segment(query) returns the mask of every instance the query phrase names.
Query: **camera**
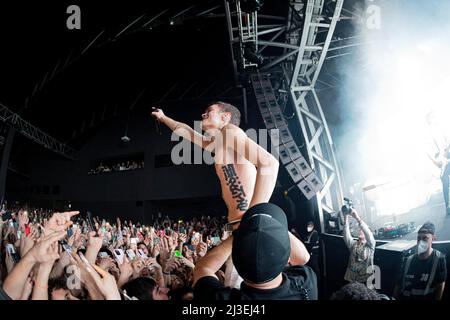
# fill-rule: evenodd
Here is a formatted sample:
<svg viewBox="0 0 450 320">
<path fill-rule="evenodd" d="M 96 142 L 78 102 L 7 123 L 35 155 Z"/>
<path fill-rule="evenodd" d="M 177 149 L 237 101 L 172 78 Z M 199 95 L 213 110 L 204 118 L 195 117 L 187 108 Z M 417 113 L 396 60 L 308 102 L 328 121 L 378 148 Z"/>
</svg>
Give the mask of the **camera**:
<svg viewBox="0 0 450 320">
<path fill-rule="evenodd" d="M 348 198 L 344 198 L 344 204 L 341 209 L 341 210 L 344 215 L 346 215 L 350 214 L 351 209 L 353 209 L 354 208 L 352 200 Z"/>
</svg>

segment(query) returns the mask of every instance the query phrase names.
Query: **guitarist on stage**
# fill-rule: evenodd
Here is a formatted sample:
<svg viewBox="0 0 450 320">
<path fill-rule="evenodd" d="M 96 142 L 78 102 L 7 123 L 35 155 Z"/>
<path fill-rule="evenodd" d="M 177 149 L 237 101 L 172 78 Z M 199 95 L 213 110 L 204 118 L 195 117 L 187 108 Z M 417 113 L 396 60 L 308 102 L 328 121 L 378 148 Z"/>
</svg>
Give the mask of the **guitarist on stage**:
<svg viewBox="0 0 450 320">
<path fill-rule="evenodd" d="M 444 151 L 442 156 L 440 152 L 437 154 L 435 159 L 430 157 L 433 163 L 441 169 L 441 179 L 442 183 L 447 216 L 450 216 L 450 210 L 449 195 L 450 191 L 449 188 L 450 166 L 450 144 L 448 144 Z"/>
</svg>

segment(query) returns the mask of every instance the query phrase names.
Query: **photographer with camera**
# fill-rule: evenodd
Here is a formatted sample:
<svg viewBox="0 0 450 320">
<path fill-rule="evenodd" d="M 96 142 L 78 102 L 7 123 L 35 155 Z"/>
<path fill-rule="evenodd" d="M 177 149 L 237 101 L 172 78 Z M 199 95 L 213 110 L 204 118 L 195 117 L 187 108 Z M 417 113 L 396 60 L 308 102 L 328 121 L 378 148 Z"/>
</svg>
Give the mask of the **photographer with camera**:
<svg viewBox="0 0 450 320">
<path fill-rule="evenodd" d="M 366 285 L 368 278 L 373 274 L 373 263 L 375 247 L 376 242 L 372 233 L 366 223 L 361 218 L 353 207 L 351 200 L 345 198 L 346 203 L 341 210 L 344 215 L 344 231 L 343 236 L 345 243 L 350 251 L 350 255 L 346 272 L 344 278 L 346 281 L 353 282 L 358 282 Z M 359 235 L 358 240 L 354 240 L 350 231 L 350 216 L 356 220 L 359 226 Z"/>
</svg>

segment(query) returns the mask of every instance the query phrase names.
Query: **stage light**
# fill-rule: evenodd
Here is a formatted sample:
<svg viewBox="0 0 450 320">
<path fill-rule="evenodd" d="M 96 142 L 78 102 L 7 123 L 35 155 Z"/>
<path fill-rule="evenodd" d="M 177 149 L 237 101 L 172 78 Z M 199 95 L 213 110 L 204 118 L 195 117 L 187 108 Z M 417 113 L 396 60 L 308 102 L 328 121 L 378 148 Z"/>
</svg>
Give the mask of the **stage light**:
<svg viewBox="0 0 450 320">
<path fill-rule="evenodd" d="M 264 4 L 264 0 L 241 0 L 240 2 L 240 6 L 242 11 L 247 13 L 251 13 L 255 11 L 259 11 L 263 5 Z"/>
</svg>

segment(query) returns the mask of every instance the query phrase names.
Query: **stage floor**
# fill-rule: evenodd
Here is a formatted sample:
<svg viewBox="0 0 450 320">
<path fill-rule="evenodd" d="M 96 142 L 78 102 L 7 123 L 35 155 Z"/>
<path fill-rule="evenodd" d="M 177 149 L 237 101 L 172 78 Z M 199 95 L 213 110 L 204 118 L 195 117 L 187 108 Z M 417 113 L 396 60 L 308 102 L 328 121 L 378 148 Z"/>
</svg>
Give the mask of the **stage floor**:
<svg viewBox="0 0 450 320">
<path fill-rule="evenodd" d="M 406 213 L 395 217 L 395 223 L 400 224 L 414 222 L 416 226 L 416 229 L 408 234 L 402 237 L 391 239 L 385 239 L 394 241 L 399 239 L 406 240 L 417 240 L 417 232 L 422 225 L 427 221 L 430 221 L 434 223 L 436 227 L 436 241 L 450 241 L 450 216 L 447 216 L 445 210 L 445 205 L 441 195 L 438 197 L 434 197 L 425 205 L 414 209 Z M 382 225 L 375 225 L 373 230 L 380 228 Z"/>
</svg>

